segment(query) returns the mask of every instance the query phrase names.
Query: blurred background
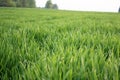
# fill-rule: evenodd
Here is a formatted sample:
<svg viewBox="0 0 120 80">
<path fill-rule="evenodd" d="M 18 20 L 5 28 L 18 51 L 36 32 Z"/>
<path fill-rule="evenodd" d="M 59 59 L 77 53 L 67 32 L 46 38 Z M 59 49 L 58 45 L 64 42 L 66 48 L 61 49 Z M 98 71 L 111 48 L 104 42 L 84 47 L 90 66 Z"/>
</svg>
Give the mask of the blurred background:
<svg viewBox="0 0 120 80">
<path fill-rule="evenodd" d="M 97 11 L 102 12 L 100 11 L 105 12 L 119 12 L 120 4 L 120 0 L 0 0 L 0 7 L 27 7 L 31 8 L 35 7 L 42 8 L 47 8 L 56 9 L 65 10 L 69 10 L 84 11 Z"/>
</svg>

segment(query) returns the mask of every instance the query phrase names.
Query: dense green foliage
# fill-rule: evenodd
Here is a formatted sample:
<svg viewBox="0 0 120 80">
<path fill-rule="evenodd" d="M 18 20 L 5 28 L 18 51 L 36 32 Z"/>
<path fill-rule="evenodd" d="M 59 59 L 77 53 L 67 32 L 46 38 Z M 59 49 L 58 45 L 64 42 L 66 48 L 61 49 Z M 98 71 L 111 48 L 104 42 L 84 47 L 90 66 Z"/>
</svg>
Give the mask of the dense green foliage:
<svg viewBox="0 0 120 80">
<path fill-rule="evenodd" d="M 58 8 L 57 4 L 53 4 L 51 0 L 48 0 L 45 5 L 45 8 L 52 9 L 58 9 Z"/>
<path fill-rule="evenodd" d="M 14 80 L 98 80 L 120 80 L 120 24 L 120 14 L 116 13 L 108 13 L 86 12 L 78 12 L 68 11 L 48 10 L 36 9 L 4 8 L 0 8 L 0 80 L 9 80 L 7 79 Z"/>
<path fill-rule="evenodd" d="M 35 0 L 0 0 L 0 7 L 35 7 Z"/>
</svg>

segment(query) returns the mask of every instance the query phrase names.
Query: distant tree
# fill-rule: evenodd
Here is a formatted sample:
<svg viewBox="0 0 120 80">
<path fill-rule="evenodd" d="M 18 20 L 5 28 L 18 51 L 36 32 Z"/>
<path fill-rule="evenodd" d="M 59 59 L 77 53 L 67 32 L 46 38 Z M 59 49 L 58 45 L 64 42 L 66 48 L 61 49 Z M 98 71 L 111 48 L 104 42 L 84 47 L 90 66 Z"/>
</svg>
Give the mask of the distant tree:
<svg viewBox="0 0 120 80">
<path fill-rule="evenodd" d="M 21 7 L 28 7 L 28 5 L 27 0 L 20 0 L 21 2 L 20 1 Z"/>
<path fill-rule="evenodd" d="M 3 7 L 8 5 L 7 0 L 0 0 L 0 6 Z"/>
<path fill-rule="evenodd" d="M 51 0 L 48 0 L 46 3 L 45 8 L 52 8 L 52 4 Z"/>
<path fill-rule="evenodd" d="M 35 4 L 35 0 L 29 0 L 29 7 L 36 7 Z"/>
<path fill-rule="evenodd" d="M 57 4 L 52 4 L 52 1 L 50 0 L 48 0 L 45 5 L 45 8 L 54 9 L 58 9 L 58 8 Z"/>
<path fill-rule="evenodd" d="M 58 8 L 57 4 L 53 4 L 52 7 L 52 9 L 58 9 Z"/>
<path fill-rule="evenodd" d="M 0 6 L 2 7 L 7 5 L 6 1 L 4 0 L 0 0 Z"/>
<path fill-rule="evenodd" d="M 20 0 L 21 7 L 35 7 L 35 0 Z"/>
<path fill-rule="evenodd" d="M 16 7 L 22 7 L 22 5 L 21 0 L 14 0 L 16 4 Z"/>
<path fill-rule="evenodd" d="M 120 6 L 118 12 L 120 13 Z"/>
<path fill-rule="evenodd" d="M 16 3 L 12 0 L 9 0 L 8 5 L 9 3 L 8 7 L 16 7 Z"/>
<path fill-rule="evenodd" d="M 0 7 L 12 7 L 16 6 L 15 2 L 12 0 L 0 0 Z"/>
<path fill-rule="evenodd" d="M 14 6 L 19 7 L 35 7 L 35 0 L 0 0 L 0 7 L 16 7 Z"/>
</svg>

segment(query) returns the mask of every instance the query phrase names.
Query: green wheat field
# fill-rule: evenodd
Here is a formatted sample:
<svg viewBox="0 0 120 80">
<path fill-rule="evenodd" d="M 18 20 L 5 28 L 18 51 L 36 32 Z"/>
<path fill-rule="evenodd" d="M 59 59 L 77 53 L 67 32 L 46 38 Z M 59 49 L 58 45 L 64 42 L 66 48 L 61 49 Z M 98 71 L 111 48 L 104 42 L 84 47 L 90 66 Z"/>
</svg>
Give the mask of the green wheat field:
<svg viewBox="0 0 120 80">
<path fill-rule="evenodd" d="M 110 13 L 90 12 L 69 11 L 59 10 L 39 9 L 35 8 L 0 8 L 0 80 L 120 80 L 120 13 Z"/>
</svg>

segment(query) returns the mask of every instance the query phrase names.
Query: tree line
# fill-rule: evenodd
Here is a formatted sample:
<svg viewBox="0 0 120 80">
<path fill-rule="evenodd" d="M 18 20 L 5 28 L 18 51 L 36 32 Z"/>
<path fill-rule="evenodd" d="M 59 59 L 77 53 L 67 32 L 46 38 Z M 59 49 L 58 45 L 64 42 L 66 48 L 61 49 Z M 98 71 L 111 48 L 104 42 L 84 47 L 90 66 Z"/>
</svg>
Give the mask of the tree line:
<svg viewBox="0 0 120 80">
<path fill-rule="evenodd" d="M 36 7 L 35 2 L 35 0 L 0 0 L 0 7 Z M 46 3 L 44 8 L 54 9 L 58 9 L 58 8 L 57 4 L 53 4 L 51 0 L 48 0 Z"/>
<path fill-rule="evenodd" d="M 0 0 L 0 7 L 35 7 L 35 0 Z"/>
</svg>

